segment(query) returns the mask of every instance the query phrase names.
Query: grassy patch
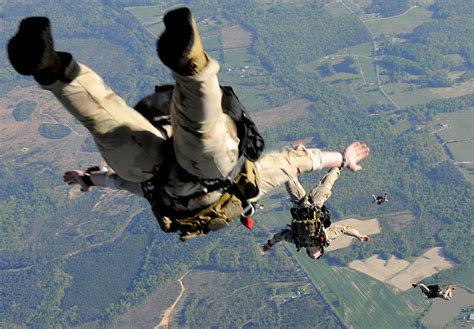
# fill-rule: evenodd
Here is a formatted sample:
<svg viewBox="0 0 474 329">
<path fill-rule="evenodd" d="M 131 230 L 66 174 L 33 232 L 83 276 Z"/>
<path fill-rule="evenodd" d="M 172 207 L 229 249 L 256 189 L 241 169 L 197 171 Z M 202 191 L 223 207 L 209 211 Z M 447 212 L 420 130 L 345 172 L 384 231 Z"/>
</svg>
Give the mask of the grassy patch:
<svg viewBox="0 0 474 329">
<path fill-rule="evenodd" d="M 400 135 L 405 131 L 409 129 L 412 126 L 409 121 L 405 120 L 398 120 L 396 124 L 392 126 L 392 130 L 396 133 L 394 134 Z"/>
<path fill-rule="evenodd" d="M 474 114 L 474 108 L 465 111 L 452 113 L 444 113 L 437 116 L 439 118 L 445 123 L 448 124 L 448 129 L 437 134 L 445 140 L 459 140 L 473 138 L 474 136 L 474 128 L 473 124 Z"/>
<path fill-rule="evenodd" d="M 424 104 L 432 100 L 439 98 L 430 91 L 431 90 L 426 88 L 420 89 L 416 88 L 412 88 L 412 85 L 405 83 L 390 83 L 388 84 L 384 84 L 383 86 L 385 90 L 394 101 L 402 107 L 405 107 L 417 104 Z"/>
<path fill-rule="evenodd" d="M 377 79 L 374 62 L 373 59 L 368 58 L 364 57 L 358 56 L 358 61 L 359 59 L 360 66 L 364 75 L 365 80 L 368 85 L 373 85 L 377 84 Z"/>
<path fill-rule="evenodd" d="M 468 181 L 474 184 L 474 154 L 472 151 L 474 148 L 474 129 L 473 124 L 474 112 L 474 108 L 471 108 L 470 110 L 452 113 L 444 113 L 437 116 L 443 123 L 447 124 L 447 129 L 439 132 L 438 135 L 445 141 L 453 141 L 446 144 L 453 157 L 456 162 L 469 162 L 467 163 L 456 163 Z"/>
<path fill-rule="evenodd" d="M 159 36 L 164 30 L 164 24 L 161 22 L 150 25 L 147 25 L 147 29 L 156 36 Z"/>
<path fill-rule="evenodd" d="M 469 141 L 455 142 L 447 144 L 448 147 L 457 162 L 473 162 L 474 160 L 474 155 L 472 151 L 473 149 L 474 151 L 474 139 Z"/>
<path fill-rule="evenodd" d="M 216 49 L 220 49 L 221 45 L 220 38 L 218 34 L 212 34 L 202 38 L 202 42 L 203 46 L 206 50 Z"/>
<path fill-rule="evenodd" d="M 337 17 L 350 14 L 350 12 L 345 8 L 343 4 L 339 3 L 331 3 L 325 7 L 326 10 L 331 16 L 336 17 Z"/>
<path fill-rule="evenodd" d="M 474 80 L 470 79 L 470 80 L 465 82 L 459 83 L 457 83 L 450 87 L 440 88 L 433 88 L 431 89 L 432 93 L 437 95 L 438 98 L 448 98 L 466 95 L 468 94 L 472 94 L 474 90 Z"/>
<path fill-rule="evenodd" d="M 260 90 L 251 88 L 244 88 L 240 89 L 239 87 L 239 93 L 238 91 L 239 98 L 243 100 L 245 107 L 249 109 L 250 113 L 251 112 L 255 109 L 260 109 L 266 107 L 268 103 L 266 96 L 265 98 L 265 93 Z"/>
<path fill-rule="evenodd" d="M 359 56 L 373 57 L 373 47 L 371 42 L 365 42 L 367 43 L 363 43 L 350 47 L 346 48 L 338 52 L 338 54 L 347 54 L 351 55 L 355 54 Z"/>
<path fill-rule="evenodd" d="M 143 23 L 145 24 L 154 22 L 161 19 L 162 16 L 165 8 L 161 5 L 157 5 L 153 6 L 144 6 L 130 7 L 124 8 L 131 13 L 139 20 Z"/>
<path fill-rule="evenodd" d="M 373 32 L 375 36 L 386 35 L 390 35 L 408 33 L 412 32 L 414 28 L 422 24 L 431 20 L 432 12 L 422 7 L 418 7 L 411 10 L 406 15 L 389 18 L 380 19 L 374 20 L 369 20 L 365 22 Z"/>
<path fill-rule="evenodd" d="M 230 65 L 241 66 L 246 64 L 251 63 L 251 61 L 247 52 L 247 48 L 236 48 L 238 49 L 233 49 L 225 50 L 224 53 L 224 63 L 228 65 Z"/>
</svg>

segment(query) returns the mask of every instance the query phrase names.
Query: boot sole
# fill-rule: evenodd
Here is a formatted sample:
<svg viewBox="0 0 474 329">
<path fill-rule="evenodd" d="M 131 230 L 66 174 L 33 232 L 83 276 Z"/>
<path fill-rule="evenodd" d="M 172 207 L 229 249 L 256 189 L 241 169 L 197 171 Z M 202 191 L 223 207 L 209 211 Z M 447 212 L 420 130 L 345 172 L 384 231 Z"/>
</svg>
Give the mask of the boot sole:
<svg viewBox="0 0 474 329">
<path fill-rule="evenodd" d="M 52 37 L 47 37 L 45 33 L 50 34 L 50 22 L 48 18 L 44 17 L 28 17 L 21 21 L 18 32 L 10 40 L 8 44 L 8 53 L 10 62 L 17 72 L 23 75 L 33 75 L 42 59 L 44 57 L 48 47 L 53 48 L 53 45 L 48 44 Z"/>
<path fill-rule="evenodd" d="M 169 12 L 165 15 L 163 21 L 166 29 L 160 37 L 157 46 L 158 55 L 163 63 L 174 71 L 179 71 L 179 69 L 186 65 L 188 61 L 188 55 L 194 43 L 195 35 L 193 27 L 193 21 L 191 13 L 188 8 L 180 8 Z"/>
</svg>

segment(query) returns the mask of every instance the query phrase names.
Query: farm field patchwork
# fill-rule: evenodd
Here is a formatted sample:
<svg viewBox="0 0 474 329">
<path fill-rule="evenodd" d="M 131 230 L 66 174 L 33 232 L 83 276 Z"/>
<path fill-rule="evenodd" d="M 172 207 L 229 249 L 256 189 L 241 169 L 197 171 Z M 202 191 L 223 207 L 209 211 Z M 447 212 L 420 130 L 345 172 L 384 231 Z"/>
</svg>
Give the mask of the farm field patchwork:
<svg viewBox="0 0 474 329">
<path fill-rule="evenodd" d="M 316 263 L 304 253 L 297 253 L 290 249 L 294 255 L 326 300 L 347 326 L 358 328 L 407 328 L 415 326 L 416 320 L 427 306 L 423 300 L 415 297 L 413 293 L 407 294 L 398 294 L 386 286 L 349 268 L 331 265 L 322 259 Z"/>
<path fill-rule="evenodd" d="M 403 291 L 410 289 L 412 283 L 421 281 L 426 278 L 431 276 L 443 270 L 454 267 L 455 263 L 443 256 L 442 247 L 436 247 L 430 249 L 410 263 L 393 257 L 385 261 L 376 255 L 364 260 L 357 260 L 350 263 L 349 267 L 354 269 L 360 272 L 389 284 Z"/>
</svg>

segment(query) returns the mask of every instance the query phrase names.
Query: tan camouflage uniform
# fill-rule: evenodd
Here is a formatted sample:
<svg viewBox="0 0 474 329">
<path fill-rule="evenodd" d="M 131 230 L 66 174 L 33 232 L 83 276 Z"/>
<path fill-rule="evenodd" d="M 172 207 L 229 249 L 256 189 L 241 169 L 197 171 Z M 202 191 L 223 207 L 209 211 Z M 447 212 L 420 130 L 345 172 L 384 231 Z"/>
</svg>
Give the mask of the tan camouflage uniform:
<svg viewBox="0 0 474 329">
<path fill-rule="evenodd" d="M 51 91 L 72 115 L 80 121 L 91 133 L 101 154 L 116 174 L 108 176 L 100 181 L 97 185 L 127 190 L 138 195 L 143 195 L 139 183 L 150 180 L 169 155 L 164 152 L 164 144 L 168 137 L 173 134 L 173 145 L 177 162 L 189 173 L 202 178 L 225 178 L 231 171 L 238 158 L 238 142 L 235 125 L 231 119 L 221 111 L 221 92 L 217 76 L 219 64 L 210 57 L 209 62 L 199 74 L 191 76 L 182 76 L 173 72 L 176 83 L 175 91 L 172 99 L 171 112 L 172 127 L 166 126 L 157 129 L 150 122 L 128 105 L 107 86 L 101 78 L 88 67 L 80 64 L 78 73 L 73 61 L 64 74 L 74 80 L 69 83 L 57 81 L 51 85 L 41 87 Z M 322 168 L 320 149 L 306 149 L 302 144 L 294 148 L 289 147 L 276 151 L 264 153 L 255 164 L 258 177 L 260 194 L 251 201 L 256 201 L 274 187 L 301 173 Z M 202 191 L 202 187 L 198 184 L 180 180 L 173 165 L 165 189 L 172 196 L 186 196 Z M 222 191 L 216 191 L 190 201 L 186 208 L 176 210 L 194 210 L 210 204 L 220 197 Z"/>
<path fill-rule="evenodd" d="M 317 207 L 321 208 L 331 195 L 334 184 L 340 175 L 340 168 L 332 168 L 311 191 L 308 198 L 304 189 L 300 183 L 297 177 L 291 177 L 286 183 L 286 188 L 290 196 L 290 199 L 295 203 L 303 203 L 309 206 L 310 204 L 309 199 L 311 199 Z M 339 225 L 336 224 L 324 229 L 327 241 L 330 242 L 342 235 L 348 235 L 359 239 L 361 235 L 359 231 L 349 226 Z M 286 228 L 277 233 L 268 241 L 272 246 L 277 243 L 283 241 L 294 243 L 293 234 L 290 229 Z M 318 250 L 319 252 L 320 245 L 307 247 L 309 255 L 315 254 Z"/>
</svg>

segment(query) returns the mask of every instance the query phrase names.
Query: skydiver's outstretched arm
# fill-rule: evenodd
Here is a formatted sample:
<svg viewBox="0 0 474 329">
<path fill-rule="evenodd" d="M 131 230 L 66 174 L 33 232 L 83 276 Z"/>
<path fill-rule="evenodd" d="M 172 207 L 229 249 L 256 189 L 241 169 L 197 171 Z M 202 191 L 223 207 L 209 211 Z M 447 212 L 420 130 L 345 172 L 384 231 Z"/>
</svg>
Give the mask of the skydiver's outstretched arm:
<svg viewBox="0 0 474 329">
<path fill-rule="evenodd" d="M 88 174 L 80 170 L 71 170 L 65 172 L 63 178 L 65 183 L 69 185 L 80 185 L 82 192 L 89 192 L 92 186 L 94 186 L 118 190 L 125 190 L 138 196 L 144 197 L 141 187 L 141 184 L 125 180 L 112 171 L 101 171 Z"/>
<path fill-rule="evenodd" d="M 340 225 L 335 224 L 337 225 L 331 225 L 326 231 L 327 238 L 330 242 L 331 241 L 335 239 L 341 235 L 346 235 L 351 236 L 356 238 L 361 242 L 365 242 L 369 241 L 369 236 L 365 235 L 362 235 L 358 230 L 350 226 Z"/>
<path fill-rule="evenodd" d="M 282 241 L 293 242 L 294 242 L 293 238 L 293 234 L 290 229 L 284 229 L 277 233 L 262 246 L 262 250 L 265 252 L 269 251 L 274 245 Z"/>
<path fill-rule="evenodd" d="M 259 195 L 249 201 L 253 202 L 258 200 L 275 187 L 284 183 L 291 179 L 292 177 L 297 176 L 305 172 L 320 170 L 324 168 L 343 167 L 355 172 L 362 168 L 358 163 L 369 155 L 369 149 L 367 145 L 359 142 L 354 142 L 347 147 L 344 152 L 344 157 L 341 153 L 324 151 L 314 148 L 307 148 L 301 144 L 295 147 L 286 147 L 278 151 L 268 152 L 264 153 L 259 160 L 255 162 L 257 173 L 259 180 Z"/>
<path fill-rule="evenodd" d="M 361 170 L 362 168 L 358 163 L 369 155 L 369 149 L 367 145 L 359 142 L 354 142 L 345 149 L 343 153 L 337 152 L 325 151 L 321 152 L 321 167 L 324 168 L 343 167 L 348 169 L 354 172 Z"/>
</svg>

